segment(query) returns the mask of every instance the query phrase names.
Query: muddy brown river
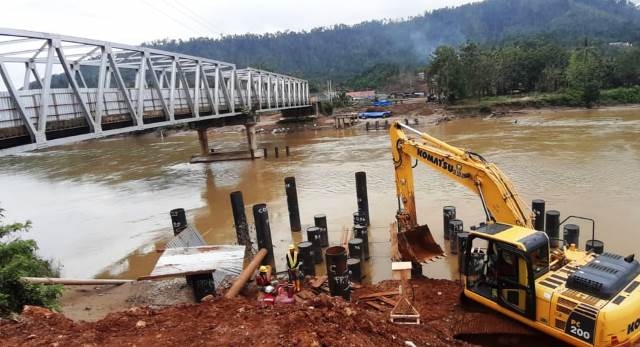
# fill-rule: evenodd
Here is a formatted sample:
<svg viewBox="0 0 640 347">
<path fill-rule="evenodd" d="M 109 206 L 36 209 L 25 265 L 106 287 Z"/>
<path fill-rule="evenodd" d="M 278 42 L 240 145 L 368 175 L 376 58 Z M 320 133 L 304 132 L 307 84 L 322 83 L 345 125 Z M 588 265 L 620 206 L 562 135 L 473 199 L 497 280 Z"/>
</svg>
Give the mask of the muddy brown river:
<svg viewBox="0 0 640 347">
<path fill-rule="evenodd" d="M 337 243 L 343 228 L 352 226 L 352 212 L 357 210 L 354 172 L 367 172 L 371 218 L 370 238 L 372 257 L 366 266 L 367 279 L 374 282 L 390 277 L 388 229 L 394 218 L 396 205 L 393 167 L 387 131 L 331 130 L 284 134 L 258 134 L 259 146 L 291 146 L 291 156 L 252 161 L 236 161 L 208 164 L 188 164 L 188 158 L 198 151 L 197 135 L 193 132 L 174 133 L 162 137 L 156 134 L 108 139 L 71 145 L 40 152 L 0 158 L 0 206 L 6 210 L 5 222 L 31 220 L 34 227 L 23 236 L 37 240 L 41 254 L 60 264 L 65 277 L 112 277 L 135 278 L 149 273 L 158 256 L 157 251 L 172 235 L 168 211 L 179 206 L 187 209 L 189 219 L 211 244 L 227 244 L 236 241 L 228 194 L 236 190 L 243 191 L 248 219 L 252 222 L 251 205 L 267 202 L 276 254 L 282 268 L 287 244 L 305 239 L 303 234 L 290 232 L 283 179 L 287 176 L 296 176 L 302 225 L 313 224 L 313 214 L 327 214 L 330 241 Z M 640 108 L 611 110 L 545 112 L 492 119 L 472 118 L 456 120 L 438 125 L 426 125 L 417 127 L 452 144 L 471 149 L 497 164 L 512 179 L 520 194 L 528 202 L 538 197 L 547 200 L 547 209 L 560 209 L 562 216 L 578 215 L 596 218 L 596 238 L 605 241 L 605 248 L 625 255 L 640 250 Z M 483 220 L 481 203 L 476 195 L 423 165 L 415 169 L 416 190 L 419 222 L 429 224 L 436 240 L 444 246 L 442 232 L 442 206 L 453 204 L 467 227 Z M 431 277 L 457 278 L 456 259 L 449 258 L 424 266 L 425 273 Z M 244 133 L 211 134 L 210 142 L 219 150 L 234 149 L 245 142 Z M 580 247 L 590 236 L 590 226 L 582 224 Z"/>
</svg>

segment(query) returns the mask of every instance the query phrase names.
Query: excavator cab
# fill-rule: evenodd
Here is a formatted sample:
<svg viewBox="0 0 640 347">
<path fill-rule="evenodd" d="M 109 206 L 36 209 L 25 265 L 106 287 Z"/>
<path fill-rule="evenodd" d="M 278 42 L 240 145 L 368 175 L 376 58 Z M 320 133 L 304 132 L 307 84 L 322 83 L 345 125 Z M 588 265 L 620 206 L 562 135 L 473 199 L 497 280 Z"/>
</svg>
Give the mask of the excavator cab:
<svg viewBox="0 0 640 347">
<path fill-rule="evenodd" d="M 493 302 L 504 308 L 528 319 L 535 319 L 536 306 L 535 287 L 535 279 L 548 271 L 549 267 L 549 244 L 548 239 L 544 233 L 538 232 L 523 236 L 531 230 L 497 223 L 487 225 L 470 234 L 463 257 L 464 261 L 463 270 L 466 290 Z M 494 236 L 505 231 L 501 237 Z"/>
</svg>

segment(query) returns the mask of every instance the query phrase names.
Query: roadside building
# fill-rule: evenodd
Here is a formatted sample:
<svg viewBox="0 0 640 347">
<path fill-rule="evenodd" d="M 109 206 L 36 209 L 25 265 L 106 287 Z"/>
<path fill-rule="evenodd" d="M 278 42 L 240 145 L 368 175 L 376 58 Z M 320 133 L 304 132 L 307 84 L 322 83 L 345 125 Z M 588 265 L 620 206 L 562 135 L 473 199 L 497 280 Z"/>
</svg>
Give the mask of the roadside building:
<svg viewBox="0 0 640 347">
<path fill-rule="evenodd" d="M 623 48 L 629 48 L 633 46 L 633 44 L 629 42 L 612 42 L 608 44 L 610 47 Z"/>
<path fill-rule="evenodd" d="M 376 94 L 375 90 L 369 90 L 365 91 L 358 91 L 350 92 L 346 93 L 348 97 L 350 97 L 355 101 L 359 101 L 374 100 L 376 96 Z"/>
</svg>

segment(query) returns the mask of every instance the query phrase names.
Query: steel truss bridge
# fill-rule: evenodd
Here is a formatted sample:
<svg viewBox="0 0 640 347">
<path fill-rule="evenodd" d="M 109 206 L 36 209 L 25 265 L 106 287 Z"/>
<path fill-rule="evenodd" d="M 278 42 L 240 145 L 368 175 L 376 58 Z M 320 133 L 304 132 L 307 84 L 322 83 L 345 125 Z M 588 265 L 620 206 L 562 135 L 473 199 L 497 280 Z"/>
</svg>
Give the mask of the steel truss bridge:
<svg viewBox="0 0 640 347">
<path fill-rule="evenodd" d="M 253 68 L 237 69 L 235 64 L 149 48 L 54 34 L 0 28 L 0 155 L 10 154 L 90 139 L 185 123 L 192 123 L 238 116 L 255 112 L 265 112 L 309 107 L 309 86 L 306 80 Z"/>
</svg>

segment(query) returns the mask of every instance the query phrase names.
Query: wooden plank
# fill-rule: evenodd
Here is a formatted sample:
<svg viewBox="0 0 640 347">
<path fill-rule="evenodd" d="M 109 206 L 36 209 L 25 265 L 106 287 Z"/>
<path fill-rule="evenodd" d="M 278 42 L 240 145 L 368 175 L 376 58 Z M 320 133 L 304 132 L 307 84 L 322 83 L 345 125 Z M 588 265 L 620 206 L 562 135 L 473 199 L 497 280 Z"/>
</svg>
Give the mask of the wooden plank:
<svg viewBox="0 0 640 347">
<path fill-rule="evenodd" d="M 341 246 L 348 250 L 348 242 L 350 238 L 351 232 L 353 231 L 349 228 L 344 227 L 343 230 L 341 237 Z"/>
<path fill-rule="evenodd" d="M 386 296 L 399 295 L 399 291 L 397 290 L 393 291 L 379 292 L 377 293 L 369 294 L 358 297 L 358 300 L 366 299 L 371 298 L 376 298 Z"/>
<path fill-rule="evenodd" d="M 314 294 L 310 291 L 305 289 L 296 294 L 296 296 L 298 296 L 302 299 L 306 300 L 313 299 L 316 295 Z"/>
<path fill-rule="evenodd" d="M 398 244 L 397 225 L 394 221 L 394 223 L 391 223 L 389 228 L 390 234 L 390 240 L 391 258 L 392 262 L 395 261 L 399 261 L 403 258 L 402 257 L 399 251 Z"/>
<path fill-rule="evenodd" d="M 245 246 L 232 246 L 224 245 L 222 246 L 210 246 L 167 248 L 158 260 L 153 270 L 149 276 L 142 277 L 142 279 L 151 279 L 195 274 L 211 272 L 215 270 L 235 269 L 241 268 L 244 260 Z"/>
<path fill-rule="evenodd" d="M 394 307 L 397 305 L 398 301 L 382 296 L 381 297 L 377 297 L 377 299 L 385 303 L 390 305 L 390 306 Z"/>
<path fill-rule="evenodd" d="M 320 287 L 327 281 L 328 277 L 325 275 L 318 277 L 312 281 L 310 283 L 311 287 L 316 289 Z"/>
<path fill-rule="evenodd" d="M 21 280 L 28 283 L 37 284 L 51 284 L 74 285 L 119 285 L 127 283 L 135 282 L 135 280 L 117 279 L 83 279 L 61 278 L 37 277 L 21 277 Z"/>
<path fill-rule="evenodd" d="M 382 312 L 384 312 L 388 310 L 387 308 L 381 305 L 371 301 L 367 301 L 366 304 Z"/>
<path fill-rule="evenodd" d="M 263 248 L 259 250 L 259 251 L 249 264 L 247 265 L 238 277 L 231 287 L 225 294 L 225 298 L 229 299 L 234 297 L 238 295 L 246 283 L 253 275 L 256 270 L 268 253 L 267 249 Z M 243 248 L 246 246 L 242 246 Z"/>
<path fill-rule="evenodd" d="M 354 289 L 360 289 L 364 287 L 361 284 L 355 283 L 352 282 L 350 285 L 351 288 Z"/>
</svg>

